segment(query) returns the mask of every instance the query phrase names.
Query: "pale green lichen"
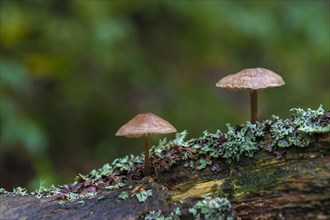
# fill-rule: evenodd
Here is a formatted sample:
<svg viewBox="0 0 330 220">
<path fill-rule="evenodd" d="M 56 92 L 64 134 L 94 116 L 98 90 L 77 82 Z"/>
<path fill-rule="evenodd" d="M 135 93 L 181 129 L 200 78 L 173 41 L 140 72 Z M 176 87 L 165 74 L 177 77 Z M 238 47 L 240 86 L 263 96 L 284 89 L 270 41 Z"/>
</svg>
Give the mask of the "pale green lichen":
<svg viewBox="0 0 330 220">
<path fill-rule="evenodd" d="M 306 111 L 303 110 L 299 108 L 297 109 L 291 109 L 297 112 L 295 113 L 301 117 L 299 118 L 305 118 L 305 119 L 302 124 L 301 122 L 299 123 L 300 127 L 299 126 L 298 131 L 304 132 L 307 133 L 321 133 L 330 132 L 330 124 L 327 125 L 323 127 L 324 126 L 320 126 L 320 122 L 317 118 L 320 116 L 325 114 L 324 110 L 321 105 L 318 109 L 314 111 L 310 109 L 309 109 Z M 330 117 L 330 115 L 328 112 L 328 117 Z"/>
<path fill-rule="evenodd" d="M 192 160 L 188 160 L 190 161 L 186 161 L 184 164 L 184 167 L 188 167 L 192 168 L 196 167 L 194 165 L 194 161 Z"/>
<path fill-rule="evenodd" d="M 131 155 L 123 157 L 124 158 L 115 159 L 112 163 L 112 167 L 113 165 L 114 169 L 118 169 L 120 171 L 127 171 L 131 169 L 134 165 L 136 163 L 142 163 L 143 161 L 140 157 L 136 156 L 135 156 L 131 154 Z"/>
<path fill-rule="evenodd" d="M 13 190 L 13 194 L 20 195 L 20 196 L 24 196 L 28 195 L 28 193 L 26 189 L 22 187 L 14 187 Z"/>
<path fill-rule="evenodd" d="M 103 167 L 97 170 L 93 169 L 88 176 L 88 178 L 94 181 L 99 179 L 103 177 L 104 176 L 106 176 L 113 173 L 114 171 L 113 167 L 107 163 L 103 165 Z"/>
<path fill-rule="evenodd" d="M 77 175 L 75 179 L 76 181 L 83 180 L 85 181 L 88 180 L 88 177 L 84 175 L 79 173 L 78 176 Z M 93 169 L 92 173 L 94 171 Z"/>
<path fill-rule="evenodd" d="M 92 170 L 88 176 L 87 177 L 80 174 L 77 178 L 87 178 L 93 181 L 96 181 L 105 176 L 112 174 L 121 172 L 128 171 L 133 168 L 135 164 L 142 163 L 143 163 L 143 157 L 141 156 L 135 156 L 131 154 L 122 158 L 118 158 L 114 160 L 111 164 L 111 165 L 107 163 L 101 168 L 97 170 Z"/>
<path fill-rule="evenodd" d="M 118 197 L 119 199 L 126 200 L 129 198 L 129 194 L 126 192 L 124 191 L 120 193 Z"/>
<path fill-rule="evenodd" d="M 273 142 L 269 144 L 269 147 L 273 147 L 277 145 L 277 146 L 282 148 L 291 146 L 295 146 L 304 147 L 309 145 L 314 140 L 312 136 L 307 134 L 298 132 L 297 123 L 293 123 L 293 122 L 287 119 L 285 120 L 284 121 L 277 116 L 272 116 L 272 121 L 267 121 L 267 123 L 271 123 L 271 127 L 270 131 Z M 299 120 L 294 120 L 297 121 L 301 121 Z"/>
<path fill-rule="evenodd" d="M 91 192 L 83 194 L 69 192 L 69 193 L 66 194 L 66 197 L 67 201 L 72 202 L 76 202 L 77 200 L 79 204 L 83 203 L 79 201 L 82 201 L 84 199 L 89 199 L 96 198 L 94 197 L 98 194 L 95 192 Z"/>
<path fill-rule="evenodd" d="M 179 220 L 181 215 L 182 215 L 181 211 L 179 207 L 176 207 L 174 210 L 167 215 L 162 215 L 162 214 L 161 210 L 155 211 L 154 210 L 149 212 L 145 217 L 144 220 Z"/>
<path fill-rule="evenodd" d="M 140 191 L 142 192 L 136 194 L 136 197 L 139 202 L 144 202 L 150 197 L 153 195 L 152 190 L 148 190 L 144 191 Z"/>
<path fill-rule="evenodd" d="M 314 141 L 312 133 L 325 132 L 330 132 L 330 125 L 323 127 L 317 119 L 318 117 L 323 115 L 324 111 L 321 104 L 317 110 L 311 110 L 310 108 L 305 111 L 299 108 L 294 108 L 290 110 L 295 112 L 293 118 L 289 119 L 283 120 L 278 117 L 273 115 L 271 121 L 265 121 L 271 124 L 270 132 L 275 144 L 282 148 L 292 146 L 306 147 L 307 146 Z"/>
<path fill-rule="evenodd" d="M 47 194 L 48 189 L 45 187 L 44 186 L 44 181 L 40 181 L 40 184 L 38 189 L 37 189 L 33 192 L 31 192 L 31 195 L 34 195 L 37 199 L 41 199 L 43 197 L 46 192 Z"/>
<path fill-rule="evenodd" d="M 252 157 L 255 152 L 266 144 L 266 149 L 272 149 L 278 146 L 282 148 L 284 147 L 295 146 L 303 147 L 307 146 L 314 141 L 313 135 L 311 133 L 320 131 L 329 133 L 330 129 L 329 125 L 323 127 L 317 119 L 325 113 L 321 106 L 316 110 L 309 109 L 305 111 L 301 109 L 291 109 L 296 112 L 294 118 L 283 120 L 276 116 L 272 116 L 272 120 L 267 120 L 263 122 L 256 122 L 254 125 L 249 122 L 242 126 L 233 127 L 229 124 L 227 124 L 228 131 L 223 134 L 219 130 L 214 134 L 204 131 L 204 135 L 200 138 L 187 141 L 184 143 L 192 143 L 192 148 L 196 149 L 201 156 L 206 155 L 210 158 L 226 158 L 229 163 L 234 160 L 238 161 L 243 156 Z M 271 140 L 269 141 L 265 139 L 267 132 L 271 135 Z M 182 160 L 191 160 L 186 154 Z M 185 166 L 191 166 L 192 162 L 185 162 Z M 180 135 L 180 141 L 183 142 L 183 135 Z M 201 166 L 198 167 L 200 170 Z"/>
<path fill-rule="evenodd" d="M 3 188 L 0 188 L 0 194 L 4 194 L 8 192 Z"/>
<path fill-rule="evenodd" d="M 60 195 L 62 193 L 60 188 L 53 185 L 52 185 L 48 188 L 47 188 L 43 186 L 43 182 L 41 182 L 39 188 L 35 190 L 36 191 L 29 193 L 34 196 L 38 199 L 45 198 L 49 198 L 51 197 Z"/>
<path fill-rule="evenodd" d="M 232 160 L 239 160 L 242 155 L 249 156 L 247 157 L 252 157 L 254 152 L 258 149 L 257 145 L 256 138 L 262 136 L 264 133 L 264 125 L 258 122 L 256 124 L 252 124 L 248 121 L 247 124 L 239 129 L 235 129 L 228 124 L 227 123 L 228 132 L 224 134 L 226 141 L 222 145 L 224 153 L 222 158 L 226 158 L 229 162 Z"/>
<path fill-rule="evenodd" d="M 229 220 L 234 218 L 231 215 L 231 205 L 228 199 L 226 198 L 214 197 L 216 198 L 207 197 L 202 200 L 197 202 L 193 207 L 189 208 L 189 213 L 191 213 L 194 217 L 194 219 L 201 220 L 201 219 L 218 220 Z"/>
<path fill-rule="evenodd" d="M 211 165 L 212 163 L 212 161 L 204 159 L 200 159 L 199 161 L 199 165 L 197 167 L 198 170 L 204 169 L 207 165 Z"/>
<path fill-rule="evenodd" d="M 66 194 L 66 199 L 70 202 L 74 202 L 80 199 L 80 194 L 77 194 L 75 193 L 70 192 Z"/>
<path fill-rule="evenodd" d="M 188 147 L 190 145 L 189 142 L 190 141 L 185 141 L 185 139 L 188 133 L 186 130 L 183 131 L 179 133 L 176 133 L 176 136 L 174 140 L 170 141 L 171 146 L 172 145 L 176 145 L 179 146 Z"/>
<path fill-rule="evenodd" d="M 121 183 L 115 184 L 117 185 L 106 186 L 105 189 L 112 190 L 121 188 L 127 184 L 123 183 L 119 182 Z"/>
<path fill-rule="evenodd" d="M 61 193 L 61 189 L 60 188 L 53 185 L 51 185 L 51 186 L 48 190 L 47 192 L 49 197 L 50 196 L 59 195 Z"/>
<path fill-rule="evenodd" d="M 85 202 L 84 200 L 79 200 L 78 203 L 79 204 L 82 206 L 86 203 Z"/>
<path fill-rule="evenodd" d="M 325 133 L 330 131 L 330 125 L 326 126 L 327 127 L 322 127 L 317 125 L 313 125 L 309 126 L 303 125 L 305 126 L 301 126 L 298 130 L 298 131 L 308 133 Z"/>
</svg>

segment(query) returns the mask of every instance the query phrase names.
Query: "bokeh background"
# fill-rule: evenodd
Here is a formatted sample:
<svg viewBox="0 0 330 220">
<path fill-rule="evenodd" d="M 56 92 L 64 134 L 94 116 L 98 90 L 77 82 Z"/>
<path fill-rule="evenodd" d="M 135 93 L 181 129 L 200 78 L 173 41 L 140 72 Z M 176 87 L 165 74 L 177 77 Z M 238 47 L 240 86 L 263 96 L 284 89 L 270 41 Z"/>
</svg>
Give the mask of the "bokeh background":
<svg viewBox="0 0 330 220">
<path fill-rule="evenodd" d="M 179 131 L 187 129 L 190 137 L 199 137 L 204 129 L 212 132 L 218 129 L 226 132 L 226 123 L 237 124 L 246 122 L 250 118 L 248 92 L 232 92 L 215 87 L 215 83 L 223 77 L 249 67 L 266 67 L 280 74 L 286 82 L 286 86 L 265 90 L 259 94 L 259 118 L 264 119 L 275 113 L 283 117 L 290 117 L 289 109 L 296 107 L 316 109 L 321 103 L 327 111 L 330 107 L 329 1 L 120 1 L 84 0 L 62 1 L 2 0 L 0 10 L 1 21 L 0 130 L 1 158 L 0 165 L 1 171 L 0 186 L 10 190 L 15 186 L 25 186 L 34 191 L 42 181 L 45 185 L 70 183 L 78 173 L 87 173 L 114 159 L 131 153 L 138 154 L 143 152 L 142 140 L 113 136 L 119 127 L 140 112 L 152 112 L 171 122 Z M 152 140 L 155 145 L 159 141 L 157 137 Z"/>
</svg>

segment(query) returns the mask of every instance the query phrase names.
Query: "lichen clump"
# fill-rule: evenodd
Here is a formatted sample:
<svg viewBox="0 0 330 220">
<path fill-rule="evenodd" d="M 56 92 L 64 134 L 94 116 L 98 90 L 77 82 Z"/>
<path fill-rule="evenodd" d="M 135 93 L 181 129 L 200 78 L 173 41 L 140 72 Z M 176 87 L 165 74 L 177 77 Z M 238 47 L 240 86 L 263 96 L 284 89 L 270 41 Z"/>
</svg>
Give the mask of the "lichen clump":
<svg viewBox="0 0 330 220">
<path fill-rule="evenodd" d="M 153 195 L 152 190 L 148 190 L 144 191 L 140 191 L 142 192 L 136 194 L 136 197 L 139 202 L 144 202 L 150 197 Z"/>
<path fill-rule="evenodd" d="M 231 205 L 228 199 L 226 198 L 214 197 L 216 198 L 207 197 L 202 200 L 197 202 L 193 207 L 189 208 L 189 213 L 191 213 L 194 217 L 194 219 L 201 220 L 201 219 L 220 220 L 230 220 L 234 219 L 233 215 L 231 212 Z"/>
<path fill-rule="evenodd" d="M 173 211 L 166 215 L 167 214 L 162 214 L 162 211 L 160 210 L 157 211 L 153 210 L 148 213 L 144 218 L 144 220 L 179 220 L 182 213 L 179 207 L 176 207 Z"/>
</svg>

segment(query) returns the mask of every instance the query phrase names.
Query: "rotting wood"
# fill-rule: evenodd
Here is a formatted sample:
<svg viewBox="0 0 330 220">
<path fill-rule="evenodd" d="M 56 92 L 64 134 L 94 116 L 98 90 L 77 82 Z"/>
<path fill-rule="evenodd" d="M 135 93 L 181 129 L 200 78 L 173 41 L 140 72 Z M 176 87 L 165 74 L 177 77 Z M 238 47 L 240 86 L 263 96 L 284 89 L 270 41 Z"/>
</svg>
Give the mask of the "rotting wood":
<svg viewBox="0 0 330 220">
<path fill-rule="evenodd" d="M 153 196 L 142 203 L 138 202 L 134 195 L 127 200 L 118 200 L 118 195 L 123 191 L 129 191 L 125 187 L 111 191 L 103 190 L 93 198 L 85 199 L 83 203 L 67 202 L 63 205 L 59 204 L 60 199 L 50 200 L 39 200 L 32 196 L 20 196 L 8 194 L 0 194 L 0 219 L 8 220 L 15 219 L 138 219 L 151 210 L 161 210 L 165 213 L 171 211 L 175 207 L 180 207 L 182 211 L 182 217 L 186 219 L 192 219 L 192 215 L 188 214 L 188 209 L 198 199 L 207 195 L 224 197 L 228 197 L 232 204 L 237 216 L 243 219 L 268 219 L 272 218 L 299 219 L 330 219 L 330 193 L 330 133 L 317 136 L 317 141 L 305 148 L 291 148 L 284 151 L 280 159 L 276 159 L 276 155 L 263 151 L 255 154 L 253 158 L 245 158 L 238 162 L 229 165 L 222 159 L 213 162 L 219 164 L 221 169 L 217 172 L 212 171 L 211 167 L 201 170 L 193 170 L 180 164 L 172 166 L 170 170 L 162 173 L 159 179 L 146 178 L 134 182 L 135 185 L 140 185 L 139 189 L 130 189 L 136 191 L 149 189 L 153 191 Z"/>
</svg>

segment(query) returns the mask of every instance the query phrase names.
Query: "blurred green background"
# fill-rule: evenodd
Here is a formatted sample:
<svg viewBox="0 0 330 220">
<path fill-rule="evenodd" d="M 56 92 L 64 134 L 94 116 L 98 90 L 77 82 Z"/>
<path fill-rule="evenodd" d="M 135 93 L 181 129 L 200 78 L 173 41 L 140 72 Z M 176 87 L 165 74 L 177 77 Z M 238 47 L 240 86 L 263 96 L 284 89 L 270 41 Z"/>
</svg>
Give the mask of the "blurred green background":
<svg viewBox="0 0 330 220">
<path fill-rule="evenodd" d="M 190 137 L 199 137 L 203 130 L 215 131 L 219 129 L 225 131 L 226 122 L 233 124 L 245 123 L 250 117 L 248 92 L 232 92 L 215 87 L 216 82 L 224 76 L 249 67 L 262 67 L 271 69 L 281 75 L 286 82 L 286 86 L 265 90 L 259 94 L 259 118 L 264 119 L 275 113 L 283 117 L 290 116 L 289 109 L 295 107 L 316 109 L 321 103 L 327 111 L 330 107 L 329 26 L 329 1 L 98 1 L 86 0 L 64 1 L 18 1 L 1 0 L 1 47 L 0 104 L 1 171 L 0 186 L 9 190 L 18 185 L 34 190 L 43 181 L 45 186 L 72 182 L 77 173 L 85 173 L 117 158 L 131 153 L 136 154 L 143 152 L 142 139 L 130 139 L 113 136 L 119 127 L 140 112 L 152 112 L 171 122 L 179 131 L 187 129 Z M 158 143 L 158 136 L 151 142 Z"/>
</svg>

